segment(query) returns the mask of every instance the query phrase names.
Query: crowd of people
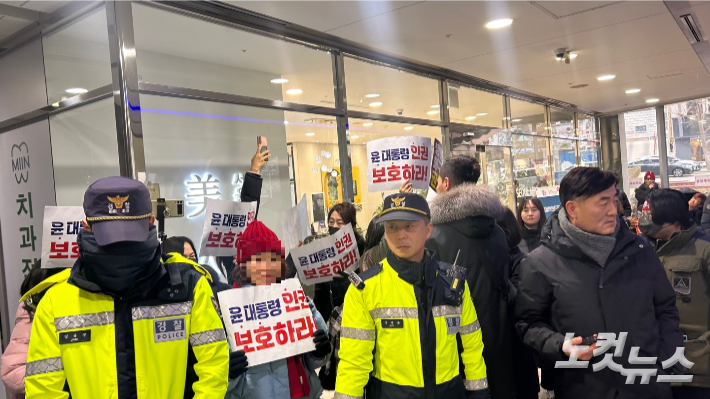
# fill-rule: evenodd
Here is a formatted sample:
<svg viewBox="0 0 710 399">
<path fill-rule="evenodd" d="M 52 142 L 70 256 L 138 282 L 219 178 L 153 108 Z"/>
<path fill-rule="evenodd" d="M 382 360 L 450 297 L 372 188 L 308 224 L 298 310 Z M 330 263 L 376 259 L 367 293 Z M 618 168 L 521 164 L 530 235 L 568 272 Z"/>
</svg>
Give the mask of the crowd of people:
<svg viewBox="0 0 710 399">
<path fill-rule="evenodd" d="M 219 292 L 270 285 L 297 276 L 297 268 L 276 234 L 257 219 L 262 180 L 259 174 L 270 155 L 258 149 L 242 187 L 242 201 L 257 201 L 257 215 L 236 242 L 236 256 L 217 258 L 217 267 L 199 264 L 197 247 L 188 236 L 173 236 L 159 243 L 148 189 L 138 181 L 120 177 L 101 178 L 85 190 L 83 228 L 78 237 L 80 258 L 71 269 L 44 269 L 36 263 L 20 288 L 22 296 L 10 345 L 2 356 L 2 380 L 16 398 L 264 398 L 321 398 L 324 389 L 333 390 L 335 399 L 369 398 L 532 399 L 544 388 L 552 398 L 710 398 L 710 237 L 703 230 L 710 230 L 710 209 L 706 195 L 659 188 L 651 172 L 636 192 L 639 208 L 638 233 L 624 222 L 631 207 L 614 174 L 595 168 L 573 168 L 560 182 L 560 208 L 548 215 L 539 198 L 522 198 L 515 212 L 504 207 L 494 189 L 477 184 L 482 169 L 475 158 L 459 154 L 443 161 L 434 198 L 428 201 L 404 182 L 399 192 L 385 197 L 382 211 L 356 239 L 360 261 L 353 275 L 338 275 L 329 282 L 316 284 L 308 304 L 316 324 L 312 352 L 251 366 L 246 352 L 229 347 L 217 297 Z M 330 235 L 349 225 L 358 232 L 357 209 L 347 202 L 332 205 L 327 217 Z M 110 213 L 105 201 L 107 196 L 131 196 L 130 214 Z M 168 322 L 172 338 L 163 338 L 154 330 Z M 655 377 L 642 381 L 640 376 L 629 382 L 629 370 Z M 691 377 L 691 381 L 663 377 Z"/>
</svg>

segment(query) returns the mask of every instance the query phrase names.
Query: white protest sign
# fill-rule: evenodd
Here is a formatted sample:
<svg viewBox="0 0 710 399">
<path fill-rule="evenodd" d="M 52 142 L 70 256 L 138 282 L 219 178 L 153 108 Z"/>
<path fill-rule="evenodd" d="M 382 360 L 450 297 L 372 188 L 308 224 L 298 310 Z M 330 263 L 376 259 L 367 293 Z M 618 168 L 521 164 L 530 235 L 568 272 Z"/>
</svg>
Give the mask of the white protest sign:
<svg viewBox="0 0 710 399">
<path fill-rule="evenodd" d="M 82 221 L 85 217 L 83 207 L 79 206 L 46 206 L 44 213 L 41 256 L 42 268 L 67 268 L 72 267 L 79 256 L 79 252 L 77 238 L 80 230 L 83 229 Z"/>
<path fill-rule="evenodd" d="M 324 282 L 331 281 L 338 271 L 351 271 L 357 267 L 359 255 L 356 239 L 351 224 L 347 224 L 333 235 L 319 239 L 307 245 L 291 250 L 291 254 L 302 282 L 309 285 Z"/>
<path fill-rule="evenodd" d="M 313 334 L 317 329 L 309 304 L 298 279 L 292 278 L 267 286 L 252 286 L 222 291 L 218 293 L 220 307 L 232 351 L 245 350 L 250 367 L 312 351 L 315 349 Z"/>
<path fill-rule="evenodd" d="M 367 143 L 368 165 L 367 175 L 368 179 L 368 188 L 370 192 L 398 190 L 403 180 L 410 180 L 414 189 L 425 189 L 429 186 L 430 174 L 430 157 L 431 139 L 427 137 L 407 136 L 403 137 L 395 137 L 372 140 Z"/>
<path fill-rule="evenodd" d="M 206 198 L 206 212 L 201 243 L 200 256 L 234 256 L 237 252 L 235 245 L 238 239 L 244 231 L 249 223 L 254 220 L 256 209 L 256 202 L 237 202 L 231 201 Z"/>
<path fill-rule="evenodd" d="M 282 218 L 283 238 L 284 248 L 290 250 L 294 248 L 307 237 L 310 235 L 310 226 L 306 199 L 306 195 L 304 194 L 296 206 L 284 212 Z"/>
</svg>

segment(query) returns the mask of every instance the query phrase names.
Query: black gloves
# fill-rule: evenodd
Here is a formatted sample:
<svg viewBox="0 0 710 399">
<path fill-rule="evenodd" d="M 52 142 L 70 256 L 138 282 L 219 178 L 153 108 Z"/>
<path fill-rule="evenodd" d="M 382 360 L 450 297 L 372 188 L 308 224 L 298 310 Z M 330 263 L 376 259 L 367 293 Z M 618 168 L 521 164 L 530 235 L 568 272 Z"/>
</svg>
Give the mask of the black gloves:
<svg viewBox="0 0 710 399">
<path fill-rule="evenodd" d="M 241 375 L 245 373 L 248 366 L 248 361 L 244 351 L 240 350 L 235 352 L 230 352 L 229 369 L 228 375 L 230 379 L 235 379 Z"/>
<path fill-rule="evenodd" d="M 331 351 L 331 347 L 329 337 L 327 333 L 323 330 L 318 330 L 314 332 L 314 336 L 313 341 L 315 345 L 315 349 L 312 353 L 315 358 L 322 358 L 328 355 Z"/>
</svg>

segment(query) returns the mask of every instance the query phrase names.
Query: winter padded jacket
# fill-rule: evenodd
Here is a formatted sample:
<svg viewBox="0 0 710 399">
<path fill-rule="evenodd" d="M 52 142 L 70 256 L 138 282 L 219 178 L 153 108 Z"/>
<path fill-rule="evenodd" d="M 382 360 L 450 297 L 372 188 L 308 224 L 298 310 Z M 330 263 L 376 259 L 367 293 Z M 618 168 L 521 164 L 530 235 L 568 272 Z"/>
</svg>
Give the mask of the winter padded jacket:
<svg viewBox="0 0 710 399">
<path fill-rule="evenodd" d="M 550 368 L 553 374 L 555 395 L 560 399 L 641 398 L 671 398 L 670 383 L 657 383 L 653 377 L 648 384 L 625 384 L 626 377 L 608 368 L 593 372 L 592 365 L 600 362 L 605 356 L 595 356 L 586 368 L 554 368 L 556 362 L 569 360 L 561 349 L 566 333 L 587 337 L 599 333 L 628 333 L 621 356 L 612 358 L 614 362 L 625 369 L 656 368 L 658 375 L 683 372 L 683 367 L 678 363 L 668 369 L 661 368 L 661 362 L 670 358 L 683 343 L 675 294 L 655 251 L 646 239 L 623 228 L 618 229 L 615 246 L 603 268 L 580 250 L 561 229 L 557 210 L 543 227 L 541 247 L 527 256 L 521 263 L 522 274 L 516 305 L 517 330 L 524 343 L 536 350 L 544 368 Z M 629 364 L 629 354 L 632 347 L 640 347 L 638 357 L 657 357 L 655 365 Z"/>
<path fill-rule="evenodd" d="M 438 195 L 430 204 L 433 227 L 431 237 L 426 244 L 427 248 L 436 252 L 440 261 L 453 264 L 459 251 L 457 265 L 467 268 L 466 278 L 473 302 L 479 317 L 484 344 L 483 355 L 486 364 L 488 380 L 492 398 L 515 398 L 511 347 L 512 316 L 509 312 L 507 302 L 509 293 L 508 276 L 510 265 L 509 250 L 504 232 L 495 222 L 495 218 L 502 214 L 503 208 L 497 194 L 492 188 L 467 183 L 457 186 L 445 193 Z"/>
<path fill-rule="evenodd" d="M 11 336 L 11 340 L 0 361 L 2 380 L 6 388 L 13 394 L 12 399 L 17 399 L 24 398 L 24 382 L 28 348 L 32 323 L 29 315 L 23 307 L 21 303 L 16 312 L 15 326 Z"/>
</svg>

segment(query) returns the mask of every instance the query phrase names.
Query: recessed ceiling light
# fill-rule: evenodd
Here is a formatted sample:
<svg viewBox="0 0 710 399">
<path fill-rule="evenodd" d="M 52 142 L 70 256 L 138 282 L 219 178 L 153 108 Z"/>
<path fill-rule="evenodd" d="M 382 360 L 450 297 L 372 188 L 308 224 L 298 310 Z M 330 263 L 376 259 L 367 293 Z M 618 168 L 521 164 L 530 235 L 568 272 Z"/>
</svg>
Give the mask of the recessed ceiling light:
<svg viewBox="0 0 710 399">
<path fill-rule="evenodd" d="M 476 116 L 469 116 L 465 117 L 465 120 L 475 120 L 476 118 Z"/>
<path fill-rule="evenodd" d="M 301 89 L 290 89 L 286 91 L 287 94 L 292 95 L 299 95 L 303 93 L 303 90 Z"/>
<path fill-rule="evenodd" d="M 83 88 L 70 88 L 64 91 L 68 92 L 66 93 L 73 94 L 83 94 L 88 92 L 88 90 Z"/>
<path fill-rule="evenodd" d="M 356 139 L 360 137 L 359 135 L 355 135 L 351 136 L 351 139 Z"/>
<path fill-rule="evenodd" d="M 625 91 L 626 94 L 633 94 L 638 93 L 642 90 L 640 89 L 630 89 Z"/>
<path fill-rule="evenodd" d="M 437 110 L 431 110 L 433 111 L 428 111 L 427 114 L 430 115 L 434 115 L 439 113 L 439 111 Z"/>
<path fill-rule="evenodd" d="M 60 102 L 56 102 L 51 105 L 54 107 L 58 107 L 60 106 Z"/>
<path fill-rule="evenodd" d="M 381 95 L 376 93 L 372 93 L 370 94 L 366 94 L 365 97 L 368 98 L 376 98 L 380 96 Z"/>
<path fill-rule="evenodd" d="M 478 113 L 475 115 L 480 116 L 485 116 L 489 114 L 487 113 Z"/>
<path fill-rule="evenodd" d="M 576 53 L 570 53 L 570 59 L 574 59 L 577 58 L 578 54 Z"/>
<path fill-rule="evenodd" d="M 315 133 L 313 132 L 308 132 L 304 135 L 309 136 L 315 136 Z"/>
<path fill-rule="evenodd" d="M 523 120 L 521 119 L 513 119 L 512 122 L 520 122 Z"/>
<path fill-rule="evenodd" d="M 284 123 L 286 125 L 290 124 L 289 123 L 289 121 L 285 120 Z"/>
<path fill-rule="evenodd" d="M 659 102 L 659 99 L 657 98 L 654 98 L 646 100 L 646 103 L 654 103 Z"/>
<path fill-rule="evenodd" d="M 371 122 L 366 122 L 368 123 L 364 123 L 363 126 L 365 127 L 369 127 L 373 126 L 373 123 Z"/>
<path fill-rule="evenodd" d="M 409 131 L 414 130 L 414 127 L 412 126 L 408 126 L 403 129 Z"/>
<path fill-rule="evenodd" d="M 513 23 L 513 19 L 507 18 L 502 18 L 504 19 L 499 19 L 491 21 L 485 24 L 485 27 L 489 29 L 496 29 L 508 26 L 512 24 Z"/>
<path fill-rule="evenodd" d="M 289 80 L 284 78 L 275 78 L 277 79 L 273 79 L 269 82 L 276 84 L 284 84 L 289 82 Z"/>
<path fill-rule="evenodd" d="M 438 108 L 441 106 L 437 104 L 435 105 L 431 105 L 430 108 Z"/>
<path fill-rule="evenodd" d="M 617 76 L 613 75 L 604 75 L 597 78 L 598 81 L 605 81 L 614 79 Z"/>
<path fill-rule="evenodd" d="M 368 106 L 373 107 L 379 107 L 383 105 L 383 102 L 373 102 L 368 104 L 370 105 Z"/>
</svg>

